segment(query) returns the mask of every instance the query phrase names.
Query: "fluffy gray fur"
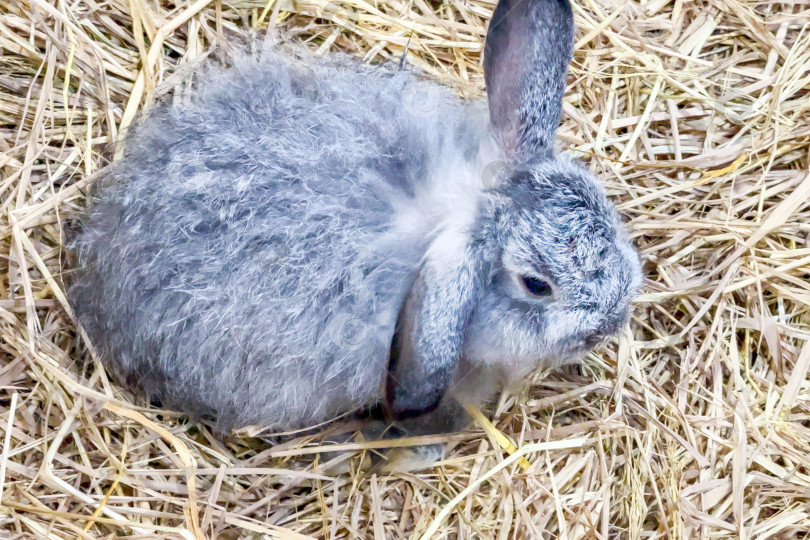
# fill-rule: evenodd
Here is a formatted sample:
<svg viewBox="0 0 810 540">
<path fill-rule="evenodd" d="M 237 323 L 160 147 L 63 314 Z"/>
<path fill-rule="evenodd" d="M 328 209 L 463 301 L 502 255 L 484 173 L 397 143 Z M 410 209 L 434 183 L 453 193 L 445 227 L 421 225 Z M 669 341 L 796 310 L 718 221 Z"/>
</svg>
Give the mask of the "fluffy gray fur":
<svg viewBox="0 0 810 540">
<path fill-rule="evenodd" d="M 541 365 L 573 360 L 622 326 L 641 278 L 638 257 L 598 182 L 582 167 L 551 152 L 573 32 L 570 7 L 562 0 L 526 0 L 529 15 L 539 10 L 547 22 L 492 28 L 486 79 L 518 77 L 511 91 L 491 92 L 489 105 L 459 100 L 442 87 L 394 66 L 367 66 L 343 56 L 313 57 L 292 49 L 273 48 L 236 58 L 231 66 L 208 65 L 185 101 L 157 104 L 127 136 L 124 157 L 110 168 L 71 243 L 76 270 L 69 292 L 73 307 L 108 367 L 119 378 L 168 407 L 213 420 L 221 430 L 252 424 L 280 430 L 307 427 L 384 401 L 395 417 L 421 416 L 448 400 L 448 390 L 477 401 L 522 378 Z M 507 74 L 509 64 L 490 50 L 505 42 L 532 55 L 524 73 Z M 536 298 L 520 285 L 525 275 L 547 281 L 554 295 Z M 486 179 L 490 164 L 506 163 L 493 186 Z M 421 422 L 420 432 L 450 429 L 430 422 Z M 518 6 L 500 19 L 528 16 Z"/>
</svg>

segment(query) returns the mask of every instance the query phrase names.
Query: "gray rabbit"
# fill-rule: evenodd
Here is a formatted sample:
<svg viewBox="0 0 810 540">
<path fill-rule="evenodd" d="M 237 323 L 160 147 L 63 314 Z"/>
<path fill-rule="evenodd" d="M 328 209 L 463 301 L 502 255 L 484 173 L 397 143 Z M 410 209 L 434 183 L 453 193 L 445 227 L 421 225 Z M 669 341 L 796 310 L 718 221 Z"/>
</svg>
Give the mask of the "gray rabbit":
<svg viewBox="0 0 810 540">
<path fill-rule="evenodd" d="M 573 16 L 568 0 L 500 0 L 486 39 L 484 67 L 489 104 L 459 100 L 444 88 L 395 65 L 368 66 L 341 55 L 315 57 L 293 47 L 276 46 L 236 58 L 230 67 L 210 65 L 200 73 L 187 99 L 159 103 L 126 136 L 124 157 L 110 168 L 70 244 L 76 267 L 69 292 L 72 305 L 105 363 L 118 378 L 164 406 L 211 420 L 219 430 L 255 424 L 276 430 L 302 429 L 342 415 L 381 406 L 404 432 L 423 434 L 452 431 L 467 422 L 454 397 L 479 403 L 522 380 L 538 367 L 574 360 L 621 328 L 641 281 L 640 261 L 619 217 L 597 180 L 583 167 L 552 152 L 573 40 Z"/>
</svg>

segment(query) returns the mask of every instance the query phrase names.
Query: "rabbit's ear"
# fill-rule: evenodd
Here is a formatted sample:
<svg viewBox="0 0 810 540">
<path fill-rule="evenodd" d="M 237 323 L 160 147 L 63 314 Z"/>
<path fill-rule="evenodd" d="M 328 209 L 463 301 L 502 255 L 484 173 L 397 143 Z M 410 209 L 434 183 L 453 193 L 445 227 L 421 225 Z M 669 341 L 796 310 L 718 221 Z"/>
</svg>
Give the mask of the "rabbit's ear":
<svg viewBox="0 0 810 540">
<path fill-rule="evenodd" d="M 508 157 L 525 161 L 531 161 L 548 157 L 552 151 L 555 132 L 560 122 L 562 101 L 568 66 L 572 56 L 574 31 L 573 14 L 568 0 L 500 0 L 491 19 L 485 45 L 484 70 L 490 110 L 490 120 L 502 147 Z"/>
<path fill-rule="evenodd" d="M 450 387 L 462 352 L 466 328 L 479 297 L 483 262 L 470 252 L 467 235 L 445 232 L 435 238 L 410 289 L 406 300 L 400 311 L 396 331 L 391 346 L 386 396 L 388 410 L 395 419 L 413 417 L 433 410 Z"/>
</svg>

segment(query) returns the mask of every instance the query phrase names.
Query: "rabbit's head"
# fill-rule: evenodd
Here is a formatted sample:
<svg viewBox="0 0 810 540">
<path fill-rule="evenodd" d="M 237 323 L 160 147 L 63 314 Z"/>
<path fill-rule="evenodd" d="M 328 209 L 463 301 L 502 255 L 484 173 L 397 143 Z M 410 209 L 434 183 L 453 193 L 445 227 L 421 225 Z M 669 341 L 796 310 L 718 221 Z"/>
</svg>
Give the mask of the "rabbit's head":
<svg viewBox="0 0 810 540">
<path fill-rule="evenodd" d="M 618 331 L 628 318 L 632 298 L 636 295 L 641 281 L 640 261 L 616 211 L 597 180 L 584 167 L 553 153 L 554 135 L 559 124 L 568 63 L 572 57 L 573 17 L 568 0 L 500 0 L 492 19 L 486 42 L 484 67 L 489 101 L 491 131 L 504 162 L 495 182 L 480 193 L 467 218 L 451 219 L 435 234 L 399 316 L 397 331 L 392 344 L 387 394 L 388 407 L 395 418 L 417 415 L 433 409 L 455 381 L 460 360 L 488 369 L 505 384 L 524 377 L 540 365 L 558 364 L 578 357 Z"/>
<path fill-rule="evenodd" d="M 503 185 L 487 196 L 486 213 L 480 213 L 478 219 L 496 224 L 479 232 L 481 244 L 491 244 L 490 250 L 472 254 L 487 261 L 475 263 L 483 269 L 474 309 L 469 317 L 462 354 L 472 363 L 501 368 L 493 374 L 512 380 L 523 379 L 540 364 L 553 365 L 577 358 L 619 331 L 628 318 L 631 301 L 640 286 L 641 275 L 639 258 L 614 208 L 593 176 L 578 164 L 562 159 L 554 159 L 526 167 L 511 173 Z"/>
</svg>

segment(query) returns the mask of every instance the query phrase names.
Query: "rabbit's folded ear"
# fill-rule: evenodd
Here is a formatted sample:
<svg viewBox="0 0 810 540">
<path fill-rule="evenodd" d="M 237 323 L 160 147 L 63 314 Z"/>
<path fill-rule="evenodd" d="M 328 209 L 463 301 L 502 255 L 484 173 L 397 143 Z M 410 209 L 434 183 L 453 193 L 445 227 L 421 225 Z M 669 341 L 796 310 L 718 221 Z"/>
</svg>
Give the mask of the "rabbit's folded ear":
<svg viewBox="0 0 810 540">
<path fill-rule="evenodd" d="M 489 103 L 491 123 L 507 156 L 518 160 L 531 161 L 547 157 L 552 153 L 554 136 L 560 121 L 562 100 L 568 67 L 572 56 L 574 28 L 572 11 L 568 0 L 500 0 L 490 23 L 485 45 L 484 60 L 485 79 Z"/>
<path fill-rule="evenodd" d="M 481 287 L 483 261 L 472 254 L 468 246 L 466 235 L 446 232 L 441 234 L 432 242 L 399 315 L 396 332 L 391 347 L 386 394 L 387 408 L 395 419 L 413 417 L 433 410 L 450 387 L 462 353 L 466 328 L 476 304 Z"/>
</svg>

